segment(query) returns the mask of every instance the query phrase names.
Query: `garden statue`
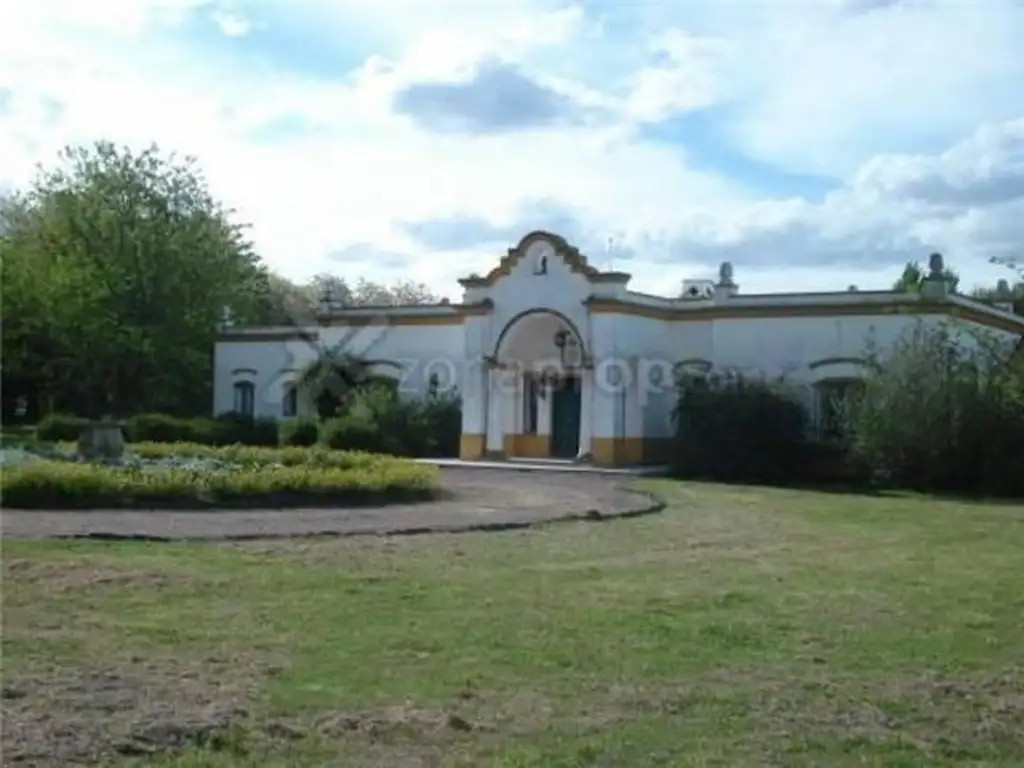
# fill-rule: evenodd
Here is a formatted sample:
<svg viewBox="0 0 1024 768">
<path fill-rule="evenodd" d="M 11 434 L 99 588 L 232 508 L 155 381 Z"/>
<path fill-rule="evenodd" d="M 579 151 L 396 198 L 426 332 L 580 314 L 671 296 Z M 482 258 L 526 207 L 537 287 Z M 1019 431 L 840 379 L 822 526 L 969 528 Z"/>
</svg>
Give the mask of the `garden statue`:
<svg viewBox="0 0 1024 768">
<path fill-rule="evenodd" d="M 104 420 L 89 423 L 80 433 L 77 443 L 77 453 L 80 458 L 92 461 L 98 460 L 113 461 L 119 461 L 123 456 L 125 448 L 125 443 L 121 425 L 114 421 Z"/>
</svg>

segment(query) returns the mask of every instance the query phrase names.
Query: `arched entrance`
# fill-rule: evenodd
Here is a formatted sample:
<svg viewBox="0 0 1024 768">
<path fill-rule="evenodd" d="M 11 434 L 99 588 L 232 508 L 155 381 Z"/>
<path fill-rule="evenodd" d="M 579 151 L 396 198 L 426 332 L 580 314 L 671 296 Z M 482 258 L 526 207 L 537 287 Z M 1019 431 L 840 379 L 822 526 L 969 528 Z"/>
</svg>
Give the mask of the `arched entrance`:
<svg viewBox="0 0 1024 768">
<path fill-rule="evenodd" d="M 492 359 L 502 378 L 501 402 L 496 405 L 501 416 L 495 425 L 502 430 L 501 448 L 507 457 L 519 457 L 575 459 L 587 450 L 589 427 L 584 420 L 584 379 L 587 355 L 583 336 L 573 322 L 555 310 L 535 309 L 517 315 L 503 329 L 496 342 Z"/>
</svg>

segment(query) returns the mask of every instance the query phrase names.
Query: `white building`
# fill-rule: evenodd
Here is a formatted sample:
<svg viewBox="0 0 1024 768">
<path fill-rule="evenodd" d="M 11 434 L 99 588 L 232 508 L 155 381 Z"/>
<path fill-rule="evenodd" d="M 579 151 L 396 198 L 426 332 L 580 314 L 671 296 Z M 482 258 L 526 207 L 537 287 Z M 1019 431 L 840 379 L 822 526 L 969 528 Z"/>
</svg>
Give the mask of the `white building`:
<svg viewBox="0 0 1024 768">
<path fill-rule="evenodd" d="M 310 398 L 293 386 L 299 372 L 325 348 L 337 346 L 368 358 L 399 362 L 402 391 L 423 395 L 433 375 L 442 387 L 456 386 L 463 400 L 461 457 L 590 457 L 602 465 L 660 461 L 673 430 L 674 370 L 730 369 L 774 378 L 784 376 L 819 421 L 828 386 L 864 376 L 867 345 L 883 350 L 916 322 L 935 323 L 955 318 L 967 325 L 988 328 L 1012 341 L 1024 336 L 1024 317 L 950 292 L 936 270 L 920 294 L 853 290 L 829 293 L 741 294 L 733 282 L 731 265 L 722 264 L 719 281 L 691 282 L 680 299 L 630 292 L 628 273 L 598 271 L 575 249 L 555 235 L 537 231 L 524 237 L 486 277 L 465 277 L 462 303 L 399 307 L 341 307 L 324 305 L 310 327 L 223 327 L 215 352 L 214 413 L 239 410 L 261 416 L 283 417 L 312 410 Z"/>
</svg>

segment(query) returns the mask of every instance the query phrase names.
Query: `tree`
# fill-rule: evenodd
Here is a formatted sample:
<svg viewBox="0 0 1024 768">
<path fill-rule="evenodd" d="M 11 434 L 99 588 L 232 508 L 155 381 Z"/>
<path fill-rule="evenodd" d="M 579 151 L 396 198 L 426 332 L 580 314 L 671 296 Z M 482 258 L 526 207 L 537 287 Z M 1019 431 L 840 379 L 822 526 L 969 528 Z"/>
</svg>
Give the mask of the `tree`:
<svg viewBox="0 0 1024 768">
<path fill-rule="evenodd" d="M 26 193 L 0 201 L 0 220 L 4 234 L 3 327 L 5 391 L 9 384 L 29 398 L 45 400 L 52 407 L 94 416 L 152 410 L 183 413 L 208 412 L 212 377 L 211 353 L 223 307 L 230 306 L 240 321 L 259 322 L 267 315 L 271 292 L 268 275 L 232 214 L 213 199 L 193 159 L 164 156 L 155 145 L 137 153 L 102 141 L 91 147 L 66 148 L 53 169 L 42 169 Z"/>
<path fill-rule="evenodd" d="M 1009 256 L 1011 257 L 992 257 L 989 262 L 1003 266 L 1017 273 L 1021 281 L 1024 281 L 1024 257 Z"/>
<path fill-rule="evenodd" d="M 375 373 L 372 368 L 383 366 L 398 369 L 399 365 L 393 361 L 364 358 L 342 350 L 340 346 L 325 349 L 298 374 L 297 381 L 298 386 L 310 393 L 315 401 L 319 418 L 328 418 L 336 414 L 349 400 L 353 393 L 372 385 L 395 386 L 395 379 L 386 375 Z"/>
<path fill-rule="evenodd" d="M 917 262 L 910 261 L 906 264 L 900 278 L 893 284 L 893 290 L 904 292 L 919 292 L 922 284 L 928 277 L 928 272 Z M 955 291 L 959 283 L 959 277 L 952 269 L 944 268 L 942 272 L 943 277 L 950 283 L 951 290 Z"/>
<path fill-rule="evenodd" d="M 1004 302 L 1012 303 L 1014 313 L 1024 315 L 1024 279 L 1014 285 L 1006 284 L 1006 294 L 998 286 L 994 288 L 988 287 L 975 288 L 971 293 L 971 298 L 988 303 Z"/>
<path fill-rule="evenodd" d="M 269 324 L 302 325 L 311 323 L 323 297 L 328 296 L 339 306 L 365 306 L 370 305 L 385 306 L 434 304 L 441 300 L 423 284 L 410 281 L 397 281 L 390 286 L 362 279 L 351 285 L 344 277 L 327 274 L 318 274 L 307 284 L 297 284 L 277 275 L 270 275 Z"/>
<path fill-rule="evenodd" d="M 898 485 L 926 491 L 952 491 L 1018 495 L 1024 492 L 1024 362 L 1005 338 L 958 322 L 930 325 L 922 322 L 906 331 L 882 356 L 869 349 L 870 373 L 858 394 L 844 404 L 842 416 L 850 442 L 851 455 L 858 463 Z"/>
</svg>

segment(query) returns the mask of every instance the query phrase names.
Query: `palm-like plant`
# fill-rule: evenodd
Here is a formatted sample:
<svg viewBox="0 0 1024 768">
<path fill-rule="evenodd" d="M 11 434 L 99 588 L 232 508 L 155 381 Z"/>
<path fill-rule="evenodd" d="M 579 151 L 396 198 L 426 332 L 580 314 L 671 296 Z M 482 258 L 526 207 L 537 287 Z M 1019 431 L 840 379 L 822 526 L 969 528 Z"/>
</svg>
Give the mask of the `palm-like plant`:
<svg viewBox="0 0 1024 768">
<path fill-rule="evenodd" d="M 344 350 L 339 347 L 325 349 L 301 371 L 297 379 L 297 384 L 311 394 L 315 401 L 318 415 L 323 419 L 334 415 L 349 402 L 353 394 L 372 385 L 397 386 L 393 377 L 373 372 L 373 368 L 383 366 L 400 369 L 400 365 L 392 361 L 380 359 L 368 359 Z"/>
</svg>

